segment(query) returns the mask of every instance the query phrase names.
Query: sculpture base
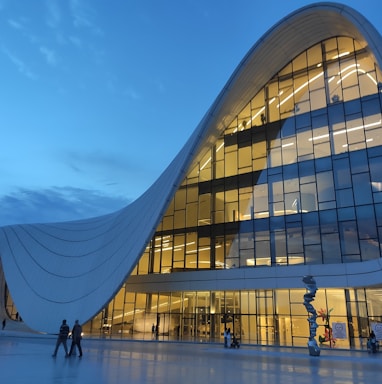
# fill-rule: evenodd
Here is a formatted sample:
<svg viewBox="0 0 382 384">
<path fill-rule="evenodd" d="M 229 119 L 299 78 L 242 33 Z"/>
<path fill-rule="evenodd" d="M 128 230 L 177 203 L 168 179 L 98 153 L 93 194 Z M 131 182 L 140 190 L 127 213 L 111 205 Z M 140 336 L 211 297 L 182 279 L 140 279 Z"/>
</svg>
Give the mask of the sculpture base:
<svg viewBox="0 0 382 384">
<path fill-rule="evenodd" d="M 310 355 L 313 356 L 320 356 L 320 350 L 310 346 L 308 346 L 309 352 Z"/>
<path fill-rule="evenodd" d="M 311 340 L 308 342 L 308 346 L 309 354 L 312 356 L 320 356 L 320 349 L 317 344 L 315 340 Z"/>
</svg>

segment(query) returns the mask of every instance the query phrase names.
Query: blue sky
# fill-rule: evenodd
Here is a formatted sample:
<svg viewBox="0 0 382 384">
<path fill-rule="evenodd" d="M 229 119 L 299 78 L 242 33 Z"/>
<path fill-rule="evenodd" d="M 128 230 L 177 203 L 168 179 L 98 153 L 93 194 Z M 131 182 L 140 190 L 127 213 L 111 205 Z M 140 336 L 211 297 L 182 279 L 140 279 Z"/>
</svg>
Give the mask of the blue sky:
<svg viewBox="0 0 382 384">
<path fill-rule="evenodd" d="M 305 1 L 197 0 L 0 0 L 0 112 L 1 134 L 0 167 L 0 225 L 19 223 L 60 221 L 92 217 L 117 210 L 137 198 L 151 185 L 180 150 L 241 60 L 254 43 L 271 27 L 294 10 L 311 3 Z M 381 32 L 382 3 L 378 0 L 341 1 L 358 10 Z"/>
</svg>

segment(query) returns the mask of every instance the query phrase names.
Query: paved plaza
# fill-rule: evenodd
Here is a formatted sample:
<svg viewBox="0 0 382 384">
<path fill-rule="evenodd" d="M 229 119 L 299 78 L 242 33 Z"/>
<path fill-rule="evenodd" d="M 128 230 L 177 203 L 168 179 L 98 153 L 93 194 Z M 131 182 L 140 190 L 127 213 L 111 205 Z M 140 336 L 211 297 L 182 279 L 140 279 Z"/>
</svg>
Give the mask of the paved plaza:
<svg viewBox="0 0 382 384">
<path fill-rule="evenodd" d="M 51 357 L 56 341 L 55 336 L 32 336 L 21 333 L 0 331 L 0 383 L 78 384 L 145 383 L 181 384 L 198 383 L 217 384 L 231 383 L 298 384 L 335 383 L 339 384 L 362 383 L 377 383 L 380 379 L 382 363 L 382 354 L 370 355 L 365 351 L 351 351 L 323 349 L 320 357 L 310 357 L 306 348 L 288 348 L 243 346 L 239 349 L 224 349 L 222 345 L 216 344 L 163 342 L 151 341 L 128 341 L 104 339 L 83 339 L 83 358 L 75 357 L 65 358 L 62 345 L 55 359 Z"/>
</svg>

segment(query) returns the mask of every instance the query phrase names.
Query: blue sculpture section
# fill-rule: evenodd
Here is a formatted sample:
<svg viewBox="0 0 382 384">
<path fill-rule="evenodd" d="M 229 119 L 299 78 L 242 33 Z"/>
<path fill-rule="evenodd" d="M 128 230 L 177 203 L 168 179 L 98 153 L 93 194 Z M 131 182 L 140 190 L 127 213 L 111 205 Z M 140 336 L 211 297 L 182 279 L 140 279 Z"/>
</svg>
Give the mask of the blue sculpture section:
<svg viewBox="0 0 382 384">
<path fill-rule="evenodd" d="M 310 331 L 308 346 L 309 352 L 311 356 L 320 356 L 320 349 L 317 343 L 315 338 L 316 336 L 316 332 L 318 325 L 316 321 L 317 317 L 317 313 L 315 309 L 312 304 L 314 300 L 317 289 L 316 281 L 312 276 L 308 275 L 304 276 L 302 280 L 308 292 L 304 296 L 304 305 L 308 313 L 308 319 Z"/>
</svg>

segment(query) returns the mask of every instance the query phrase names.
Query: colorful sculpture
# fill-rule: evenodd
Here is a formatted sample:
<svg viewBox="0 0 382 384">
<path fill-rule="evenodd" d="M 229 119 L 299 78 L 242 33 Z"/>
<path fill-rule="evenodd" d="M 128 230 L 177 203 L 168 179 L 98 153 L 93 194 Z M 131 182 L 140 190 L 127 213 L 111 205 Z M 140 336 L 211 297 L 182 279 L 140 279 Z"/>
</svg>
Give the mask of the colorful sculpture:
<svg viewBox="0 0 382 384">
<path fill-rule="evenodd" d="M 308 275 L 304 276 L 302 280 L 305 286 L 308 291 L 304 296 L 304 305 L 307 310 L 308 314 L 308 319 L 310 331 L 308 346 L 309 352 L 311 356 L 320 356 L 320 349 L 315 339 L 317 327 L 318 327 L 316 320 L 317 318 L 317 313 L 311 302 L 314 301 L 315 296 L 317 289 L 315 280 L 312 276 Z"/>
</svg>

